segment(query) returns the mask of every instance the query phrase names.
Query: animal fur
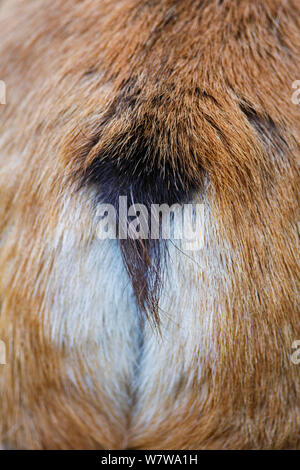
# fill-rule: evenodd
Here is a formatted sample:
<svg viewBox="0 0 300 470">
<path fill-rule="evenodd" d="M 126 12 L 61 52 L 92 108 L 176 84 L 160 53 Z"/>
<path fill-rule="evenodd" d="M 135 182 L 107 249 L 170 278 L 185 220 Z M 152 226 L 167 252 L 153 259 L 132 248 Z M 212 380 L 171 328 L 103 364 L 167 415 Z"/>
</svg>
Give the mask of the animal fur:
<svg viewBox="0 0 300 470">
<path fill-rule="evenodd" d="M 0 107 L 0 196 L 1 206 L 0 295 L 1 299 L 0 338 L 7 346 L 7 366 L 0 365 L 0 442 L 5 448 L 32 449 L 275 449 L 300 448 L 300 367 L 291 362 L 292 343 L 300 338 L 297 273 L 300 131 L 299 107 L 291 102 L 292 83 L 299 78 L 300 10 L 299 1 L 215 0 L 3 0 L 0 7 L 0 77 L 7 85 L 7 104 Z M 104 200 L 116 203 L 118 194 L 132 191 L 138 202 L 183 202 L 186 198 L 205 203 L 205 249 L 187 254 L 170 241 L 161 256 L 161 241 L 153 247 L 139 242 L 123 245 L 116 240 L 100 241 L 96 236 L 96 205 Z"/>
</svg>

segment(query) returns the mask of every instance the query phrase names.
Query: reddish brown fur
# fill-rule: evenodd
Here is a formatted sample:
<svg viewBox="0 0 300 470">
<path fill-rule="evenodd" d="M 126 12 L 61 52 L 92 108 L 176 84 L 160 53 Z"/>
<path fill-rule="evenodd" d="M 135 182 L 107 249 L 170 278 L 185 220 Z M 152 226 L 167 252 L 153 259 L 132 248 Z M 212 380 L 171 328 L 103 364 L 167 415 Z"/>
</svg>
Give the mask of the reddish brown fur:
<svg viewBox="0 0 300 470">
<path fill-rule="evenodd" d="M 297 308 L 297 262 L 298 160 L 300 153 L 299 108 L 291 102 L 293 80 L 299 79 L 300 9 L 297 0 L 185 1 L 166 0 L 145 2 L 139 1 L 45 0 L 3 1 L 0 12 L 0 79 L 7 83 L 8 104 L 1 107 L 0 172 L 1 210 L 1 297 L 0 336 L 9 346 L 8 366 L 0 366 L 0 435 L 5 446 L 20 448 L 141 448 L 145 449 L 248 448 L 300 448 L 299 367 L 290 362 L 291 345 L 300 335 L 299 312 Z M 103 384 L 98 384 L 96 397 L 80 384 L 76 389 L 67 377 L 68 362 L 76 360 L 78 375 L 95 375 L 94 369 L 87 370 L 79 350 L 68 356 L 68 336 L 62 346 L 50 340 L 48 312 L 44 300 L 50 289 L 47 282 L 59 255 L 49 241 L 63 211 L 63 193 L 75 193 L 68 209 L 71 213 L 82 203 L 78 239 L 84 255 L 93 233 L 91 210 L 85 191 L 76 194 L 78 179 L 104 148 L 112 148 L 120 134 L 128 135 L 141 125 L 145 138 L 162 151 L 175 173 L 181 169 L 185 177 L 195 180 L 199 188 L 208 180 L 207 196 L 211 209 L 211 216 L 219 228 L 217 250 L 221 272 L 215 277 L 215 300 L 223 313 L 215 319 L 213 340 L 206 352 L 201 351 L 203 373 L 200 384 L 196 376 L 188 388 L 180 380 L 164 411 L 166 418 L 160 422 L 159 410 L 147 428 L 124 411 L 113 391 L 107 393 Z M 112 108 L 112 112 L 99 135 L 99 125 Z M 209 287 L 214 283 L 204 275 L 202 282 Z M 159 159 L 153 164 L 163 167 L 167 163 Z M 91 355 L 96 357 L 96 349 L 92 344 Z"/>
</svg>

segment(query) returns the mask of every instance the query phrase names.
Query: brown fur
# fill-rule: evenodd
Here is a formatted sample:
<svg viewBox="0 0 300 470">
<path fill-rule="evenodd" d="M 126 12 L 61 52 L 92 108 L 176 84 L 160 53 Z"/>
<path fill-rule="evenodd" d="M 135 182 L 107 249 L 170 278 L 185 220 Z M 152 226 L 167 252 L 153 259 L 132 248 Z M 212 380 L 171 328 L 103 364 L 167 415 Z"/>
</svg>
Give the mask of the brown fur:
<svg viewBox="0 0 300 470">
<path fill-rule="evenodd" d="M 290 363 L 291 344 L 300 337 L 299 312 L 297 308 L 297 225 L 300 141 L 299 108 L 291 102 L 293 80 L 299 79 L 300 8 L 297 0 L 186 1 L 90 0 L 4 0 L 0 10 L 0 79 L 7 83 L 8 105 L 1 106 L 0 171 L 1 218 L 0 286 L 1 297 L 0 336 L 9 346 L 8 364 L 0 367 L 0 442 L 11 448 L 102 448 L 193 449 L 300 448 L 299 366 Z M 93 210 L 88 179 L 81 185 L 81 179 L 103 152 L 109 161 L 117 151 L 119 158 L 130 160 L 130 150 L 121 154 L 125 143 L 137 130 L 150 150 L 146 164 L 182 177 L 185 189 L 192 185 L 209 201 L 211 222 L 217 229 L 212 245 L 219 267 L 213 278 L 202 272 L 200 281 L 220 313 L 214 317 L 213 336 L 207 339 L 206 349 L 195 349 L 194 361 L 182 375 L 184 355 L 176 352 L 169 359 L 177 383 L 161 408 L 156 410 L 146 426 L 141 413 L 134 413 L 136 392 L 130 387 L 130 370 L 118 379 L 122 393 L 113 387 L 114 366 L 109 361 L 100 384 L 93 366 L 98 350 L 95 344 L 76 345 L 60 325 L 64 341 L 52 337 L 48 302 L 55 288 L 51 283 L 60 254 L 60 244 L 53 243 L 53 234 L 66 212 L 80 212 L 76 241 L 84 257 L 93 237 Z M 143 260 L 142 267 L 131 276 L 138 296 L 140 275 L 147 268 Z M 137 253 L 124 253 L 129 270 Z M 199 319 L 206 312 L 205 299 L 199 299 Z M 76 387 L 67 374 L 69 365 L 74 365 Z M 88 374 L 95 386 L 92 393 L 82 378 Z M 151 406 L 151 395 L 145 394 L 141 408 Z M 87 366 L 82 355 L 88 348 L 91 358 Z M 149 310 L 156 302 L 150 300 L 142 305 Z M 157 377 L 148 377 L 154 388 Z M 201 361 L 201 379 L 196 371 Z M 64 208 L 65 194 L 71 195 Z"/>
</svg>

